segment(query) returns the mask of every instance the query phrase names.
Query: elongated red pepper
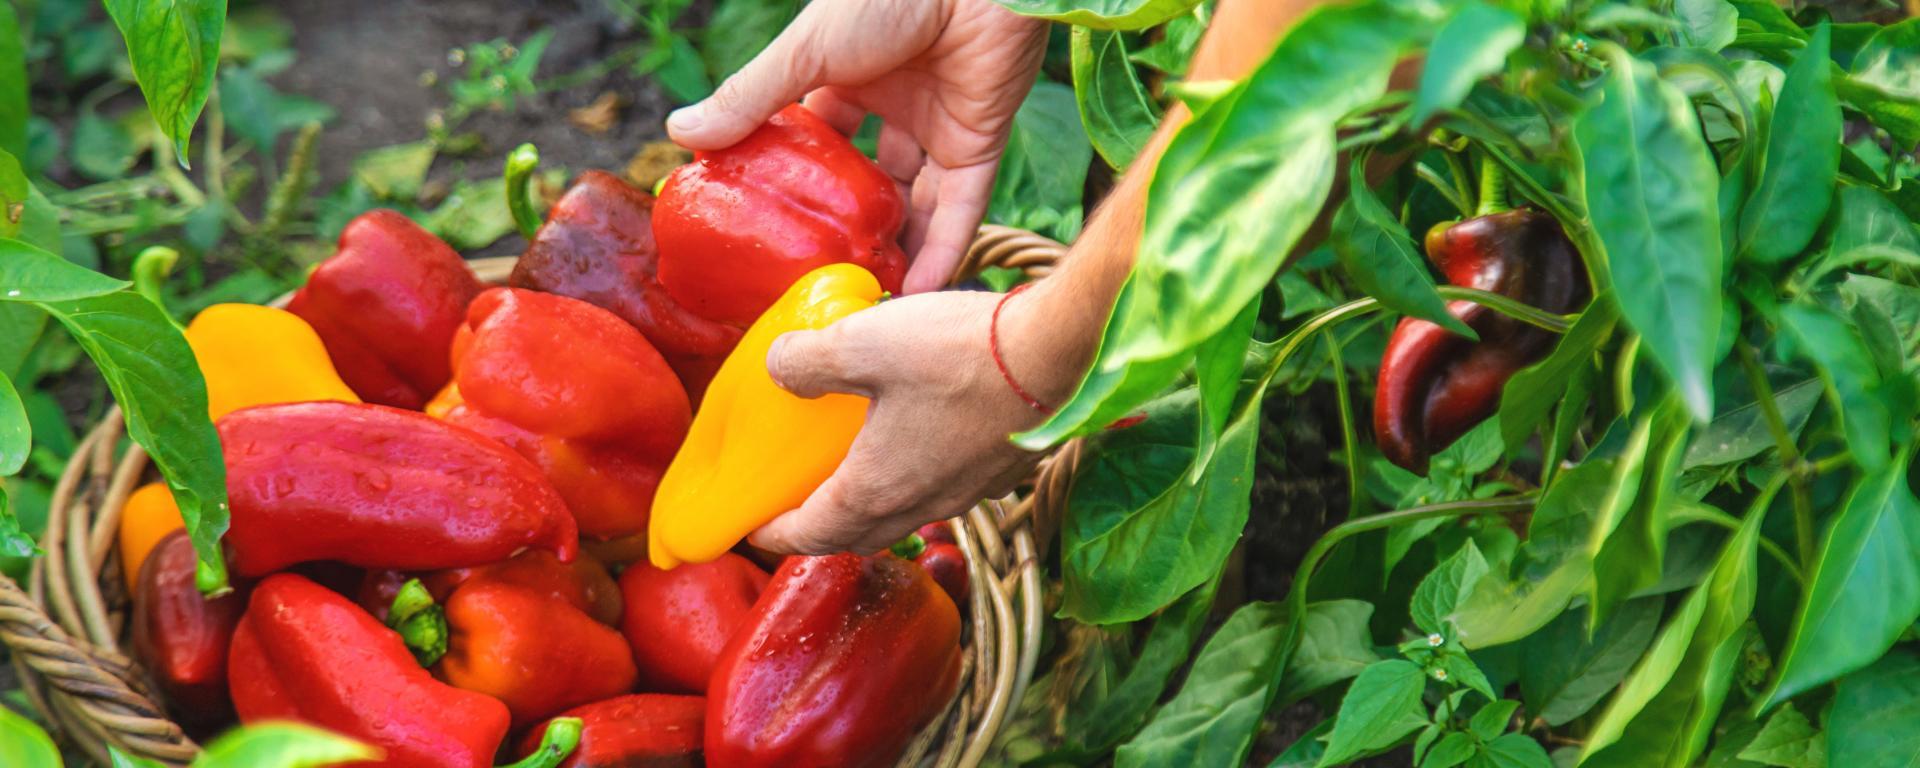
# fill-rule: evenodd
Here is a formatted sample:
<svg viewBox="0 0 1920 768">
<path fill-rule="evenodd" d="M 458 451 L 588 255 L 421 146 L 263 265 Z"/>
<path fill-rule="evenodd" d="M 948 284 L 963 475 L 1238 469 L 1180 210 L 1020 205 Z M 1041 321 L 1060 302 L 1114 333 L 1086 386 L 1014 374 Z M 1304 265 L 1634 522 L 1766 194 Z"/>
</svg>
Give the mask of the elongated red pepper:
<svg viewBox="0 0 1920 768">
<path fill-rule="evenodd" d="M 1447 309 L 1481 337 L 1476 343 L 1425 320 L 1405 317 L 1394 330 L 1382 359 L 1375 399 L 1374 422 L 1376 438 L 1385 457 L 1406 469 L 1424 473 L 1430 454 L 1447 446 L 1497 410 L 1501 390 L 1512 375 L 1550 351 L 1555 335 L 1469 301 L 1451 301 Z M 1579 254 L 1552 216 L 1528 209 L 1516 209 L 1434 227 L 1426 237 L 1427 255 L 1452 284 L 1494 292 L 1556 314 L 1574 311 L 1586 301 L 1588 289 Z"/>
<path fill-rule="evenodd" d="M 471 300 L 483 287 L 457 254 L 441 240 L 393 210 L 373 210 L 354 219 L 341 233 L 336 254 L 320 264 L 286 307 L 307 321 L 322 339 L 339 375 L 364 401 L 417 410 L 450 379 L 447 350 Z"/>
<path fill-rule="evenodd" d="M 622 627 L 640 671 L 641 682 L 648 690 L 704 693 L 720 653 L 738 629 L 745 624 L 770 576 L 744 557 L 730 552 L 711 562 L 685 565 L 671 570 L 661 570 L 644 561 L 633 564 L 620 577 L 620 588 L 626 606 Z"/>
<path fill-rule="evenodd" d="M 869 270 L 887 291 L 898 292 L 907 263 L 896 241 L 906 210 L 893 180 L 834 129 L 802 106 L 792 105 L 778 113 L 748 137 L 726 149 L 696 153 L 694 162 L 675 171 L 665 182 L 653 215 L 660 253 L 659 280 L 680 304 L 703 317 L 743 327 L 750 324 L 800 277 L 824 265 L 847 261 Z"/>
<path fill-rule="evenodd" d="M 582 722 L 581 737 L 576 752 L 559 768 L 697 768 L 702 765 L 701 754 L 703 725 L 706 703 L 703 697 L 656 694 L 635 694 L 604 700 L 569 710 L 560 716 L 579 718 Z M 521 741 L 520 754 L 531 754 L 547 728 L 543 723 L 529 732 Z"/>
<path fill-rule="evenodd" d="M 537 468 L 505 446 L 478 434 L 416 413 L 376 405 L 312 402 L 261 406 L 234 411 L 217 422 L 227 467 L 231 523 L 227 538 L 236 572 L 257 577 L 304 561 L 331 560 L 369 568 L 427 570 L 482 565 L 502 560 L 527 547 L 542 547 L 569 561 L 577 548 L 576 528 L 563 502 Z"/>
<path fill-rule="evenodd" d="M 656 485 L 686 433 L 691 417 L 686 394 L 675 374 L 640 332 L 608 311 L 576 299 L 521 289 L 493 288 L 476 297 L 453 344 L 454 383 L 428 404 L 428 414 L 493 437 L 537 464 L 565 500 L 582 534 L 606 540 L 645 531 Z"/>
<path fill-rule="evenodd" d="M 240 591 L 208 599 L 195 586 L 196 555 L 187 532 L 179 529 L 160 540 L 143 563 L 133 598 L 132 636 L 135 653 L 166 695 L 170 715 L 187 728 L 198 730 L 215 728 L 227 722 L 233 714 L 227 679 L 229 642 L 247 603 Z"/>
<path fill-rule="evenodd" d="M 418 576 L 434 601 L 445 602 L 460 585 L 477 578 L 513 585 L 566 602 L 587 613 L 603 624 L 618 625 L 622 614 L 621 591 L 605 567 L 594 557 L 584 554 L 576 556 L 571 563 L 563 563 L 546 550 L 527 550 L 507 560 L 490 565 L 446 570 L 417 575 L 393 570 L 367 571 L 357 588 L 356 601 L 383 622 L 402 584 Z"/>
<path fill-rule="evenodd" d="M 510 724 L 507 708 L 497 699 L 440 683 L 417 664 L 398 635 L 342 596 L 294 574 L 278 574 L 261 581 L 252 594 L 247 611 L 233 637 L 229 673 L 232 696 L 242 722 L 278 719 L 306 722 L 376 746 L 385 752 L 384 759 L 366 765 L 400 768 L 489 768 Z"/>
<path fill-rule="evenodd" d="M 611 311 L 639 329 L 673 367 L 696 405 L 708 382 L 742 335 L 742 328 L 709 320 L 687 310 L 668 294 L 657 278 L 659 254 L 653 234 L 653 196 L 613 175 L 598 170 L 583 173 L 556 203 L 513 270 L 509 284 L 579 299 Z"/>
<path fill-rule="evenodd" d="M 844 553 L 825 557 L 789 557 L 775 573 L 748 623 L 726 647 L 710 681 L 705 752 L 709 766 L 859 767 L 892 765 L 914 735 L 944 710 L 956 689 L 960 667 L 959 614 L 951 599 L 919 566 L 886 553 L 865 557 Z"/>
<path fill-rule="evenodd" d="M 626 642 L 617 632 L 564 601 L 508 584 L 476 578 L 456 589 L 444 608 L 451 633 L 446 654 L 435 667 L 436 675 L 456 687 L 488 694 L 507 704 L 516 728 L 535 723 L 571 707 L 627 693 L 636 681 L 636 669 Z"/>
</svg>

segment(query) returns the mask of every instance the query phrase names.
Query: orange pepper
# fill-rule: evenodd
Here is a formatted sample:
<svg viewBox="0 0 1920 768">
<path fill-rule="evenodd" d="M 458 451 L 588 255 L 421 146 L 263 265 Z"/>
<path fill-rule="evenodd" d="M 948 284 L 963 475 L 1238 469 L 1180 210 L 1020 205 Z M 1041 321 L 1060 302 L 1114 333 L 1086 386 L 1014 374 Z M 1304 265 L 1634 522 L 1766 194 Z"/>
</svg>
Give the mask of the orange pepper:
<svg viewBox="0 0 1920 768">
<path fill-rule="evenodd" d="M 137 583 L 142 564 L 158 543 L 171 533 L 184 528 L 183 517 L 169 489 L 164 482 L 153 482 L 140 487 L 129 496 L 123 508 L 118 534 L 124 576 L 130 588 Z"/>
</svg>

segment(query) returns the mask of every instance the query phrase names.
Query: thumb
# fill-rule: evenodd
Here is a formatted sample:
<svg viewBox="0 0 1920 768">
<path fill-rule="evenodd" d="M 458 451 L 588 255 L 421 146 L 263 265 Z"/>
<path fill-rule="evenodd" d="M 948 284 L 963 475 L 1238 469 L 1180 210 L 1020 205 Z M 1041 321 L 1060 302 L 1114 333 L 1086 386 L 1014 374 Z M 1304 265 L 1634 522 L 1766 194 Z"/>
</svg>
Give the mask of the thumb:
<svg viewBox="0 0 1920 768">
<path fill-rule="evenodd" d="M 822 75 L 815 28 L 819 23 L 815 14 L 802 13 L 798 18 L 747 64 L 728 78 L 706 99 L 673 112 L 667 119 L 668 134 L 673 141 L 691 150 L 717 150 L 730 146 L 743 139 L 781 109 L 798 101 L 802 96 L 816 87 Z"/>
<path fill-rule="evenodd" d="M 766 362 L 769 375 L 778 386 L 799 397 L 811 399 L 831 393 L 866 394 L 847 362 L 835 325 L 823 330 L 804 330 L 785 333 L 775 339 L 768 352 Z"/>
</svg>

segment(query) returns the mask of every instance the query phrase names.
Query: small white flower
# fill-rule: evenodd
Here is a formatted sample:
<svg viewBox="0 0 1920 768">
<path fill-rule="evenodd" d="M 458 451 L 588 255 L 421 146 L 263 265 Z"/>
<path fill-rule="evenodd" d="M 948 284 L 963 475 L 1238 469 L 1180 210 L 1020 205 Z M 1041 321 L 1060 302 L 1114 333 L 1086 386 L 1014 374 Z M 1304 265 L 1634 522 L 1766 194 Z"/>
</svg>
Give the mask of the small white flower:
<svg viewBox="0 0 1920 768">
<path fill-rule="evenodd" d="M 1444 639 L 1442 635 L 1438 633 L 1432 633 L 1427 638 L 1427 642 L 1430 647 L 1441 647 L 1444 643 Z"/>
</svg>

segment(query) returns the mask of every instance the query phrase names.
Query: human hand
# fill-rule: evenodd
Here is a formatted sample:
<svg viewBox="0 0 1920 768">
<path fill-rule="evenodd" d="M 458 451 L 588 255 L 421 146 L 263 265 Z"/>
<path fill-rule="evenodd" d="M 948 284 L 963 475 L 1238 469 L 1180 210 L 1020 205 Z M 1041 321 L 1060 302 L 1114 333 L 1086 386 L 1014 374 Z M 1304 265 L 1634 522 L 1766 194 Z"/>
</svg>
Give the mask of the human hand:
<svg viewBox="0 0 1920 768">
<path fill-rule="evenodd" d="M 1044 51 L 1047 24 L 1008 12 L 990 0 L 815 0 L 759 55 L 720 85 L 710 98 L 672 113 L 666 125 L 673 140 L 691 149 L 720 149 L 739 141 L 783 107 L 804 96 L 805 105 L 844 133 L 852 134 L 868 112 L 882 118 L 878 164 L 906 190 L 910 206 L 902 242 L 913 261 L 903 288 L 907 294 L 936 290 L 949 281 L 987 208 L 997 167 L 1016 111 L 1030 90 Z"/>
<path fill-rule="evenodd" d="M 1005 495 L 1029 473 L 1041 455 L 1013 447 L 1008 435 L 1037 425 L 1043 416 L 1011 391 L 994 362 L 988 336 L 992 315 L 1001 294 L 953 291 L 902 297 L 849 316 L 823 330 L 786 333 L 769 350 L 767 365 L 776 383 L 801 397 L 816 397 L 831 392 L 853 393 L 872 399 L 865 425 L 838 470 L 797 509 L 773 520 L 749 537 L 754 546 L 781 553 L 822 554 L 850 550 L 864 553 L 882 550 L 925 523 L 957 515 L 982 499 Z M 999 327 L 1002 356 L 1023 386 L 1047 402 L 1059 402 L 1079 379 L 1075 359 L 1089 356 L 1087 329 L 1066 328 L 1034 301 L 1038 290 L 1010 298 Z"/>
</svg>

